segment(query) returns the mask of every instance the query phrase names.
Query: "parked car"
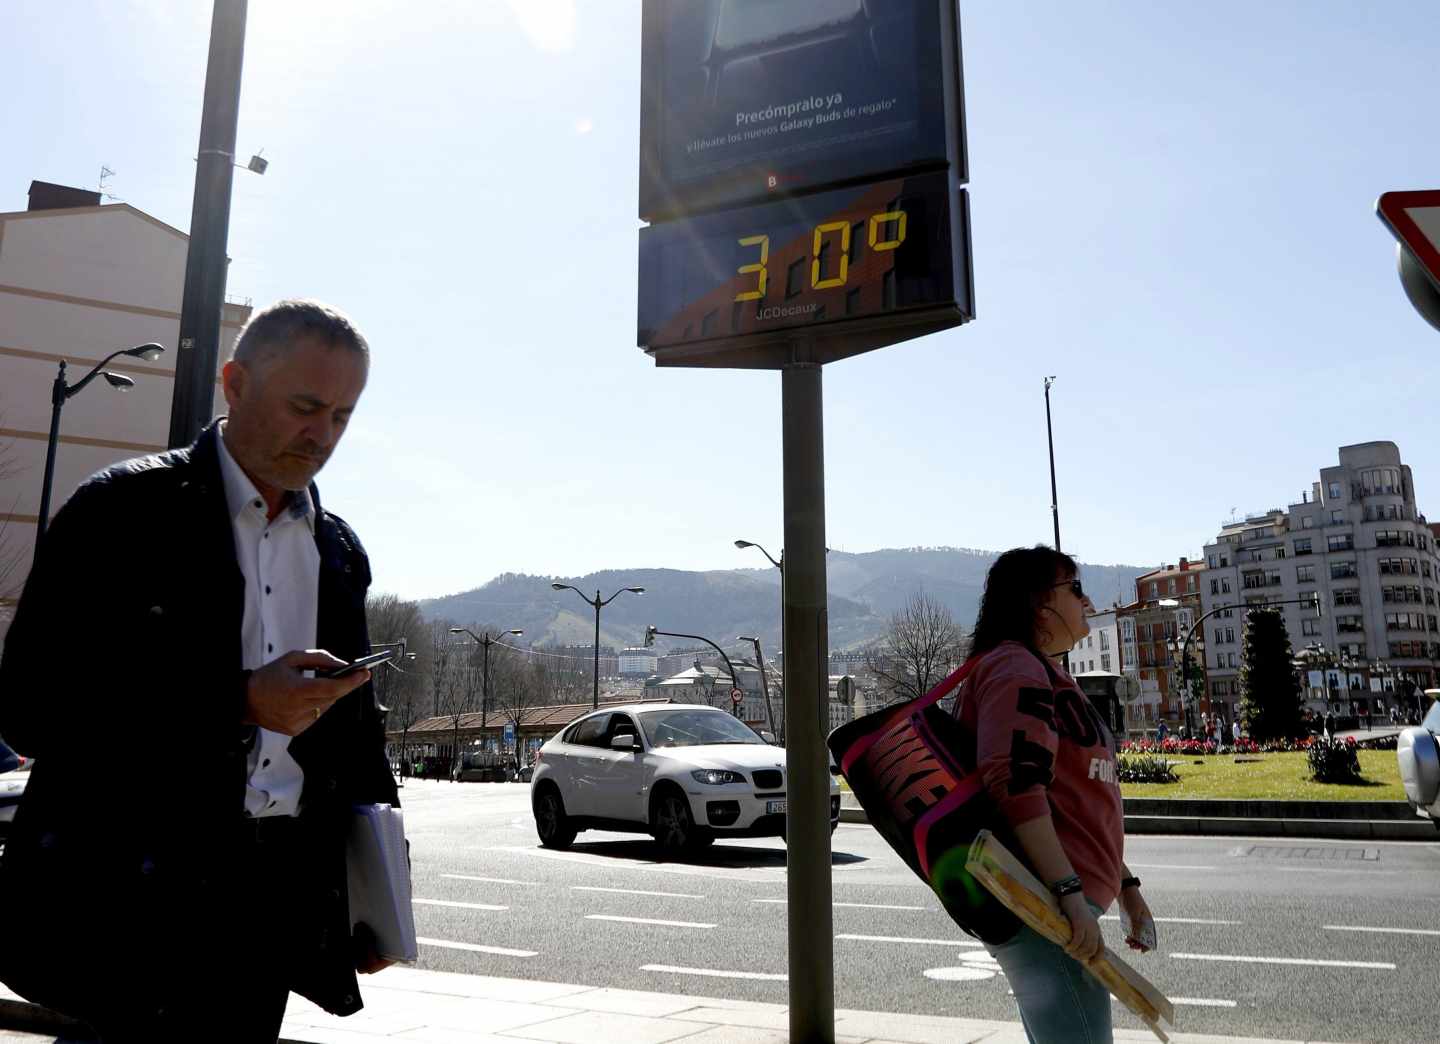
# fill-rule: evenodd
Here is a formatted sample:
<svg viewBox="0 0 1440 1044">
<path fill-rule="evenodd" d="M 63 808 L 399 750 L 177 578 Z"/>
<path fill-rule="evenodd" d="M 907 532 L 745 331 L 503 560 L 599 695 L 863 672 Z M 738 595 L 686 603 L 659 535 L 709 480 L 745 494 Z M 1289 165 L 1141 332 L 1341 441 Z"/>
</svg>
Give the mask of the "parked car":
<svg viewBox="0 0 1440 1044">
<path fill-rule="evenodd" d="M 1425 694 L 1433 699 L 1430 708 L 1420 725 L 1404 729 L 1397 739 L 1397 757 L 1400 777 L 1407 799 L 1419 815 L 1427 817 L 1440 829 L 1440 689 L 1428 689 Z"/>
<path fill-rule="evenodd" d="M 786 836 L 786 751 L 768 743 L 745 723 L 718 708 L 677 704 L 647 704 L 609 708 L 580 717 L 539 748 L 531 784 L 532 804 L 540 843 L 549 848 L 566 848 L 580 831 L 594 829 L 651 834 L 664 851 L 679 852 L 703 847 L 718 837 Z M 829 777 L 831 829 L 838 823 L 840 801 L 838 783 Z"/>
<path fill-rule="evenodd" d="M 0 844 L 4 841 L 24 792 L 29 776 L 30 762 L 15 752 L 0 739 Z"/>
</svg>

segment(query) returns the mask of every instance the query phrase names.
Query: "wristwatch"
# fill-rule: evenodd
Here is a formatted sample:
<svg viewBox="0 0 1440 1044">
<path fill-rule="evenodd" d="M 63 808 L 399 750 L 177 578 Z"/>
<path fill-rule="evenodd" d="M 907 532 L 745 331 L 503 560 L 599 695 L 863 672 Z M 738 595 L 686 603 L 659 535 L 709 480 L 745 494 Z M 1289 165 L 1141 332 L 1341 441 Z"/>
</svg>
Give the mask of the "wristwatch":
<svg viewBox="0 0 1440 1044">
<path fill-rule="evenodd" d="M 1141 880 L 1137 877 L 1131 876 L 1122 878 L 1121 884 L 1121 891 L 1131 888 L 1139 888 L 1141 884 Z"/>
</svg>

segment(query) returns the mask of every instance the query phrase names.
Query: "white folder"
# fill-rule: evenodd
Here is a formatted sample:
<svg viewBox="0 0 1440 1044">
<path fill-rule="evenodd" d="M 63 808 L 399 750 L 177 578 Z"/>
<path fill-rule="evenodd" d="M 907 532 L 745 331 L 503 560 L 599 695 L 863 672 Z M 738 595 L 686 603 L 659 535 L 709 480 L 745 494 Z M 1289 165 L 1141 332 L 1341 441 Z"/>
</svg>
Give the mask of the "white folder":
<svg viewBox="0 0 1440 1044">
<path fill-rule="evenodd" d="M 387 804 L 355 805 L 347 846 L 347 867 L 351 926 L 364 922 L 376 936 L 378 955 L 387 960 L 412 964 L 418 957 L 412 905 L 412 892 L 402 813 L 400 809 Z"/>
</svg>

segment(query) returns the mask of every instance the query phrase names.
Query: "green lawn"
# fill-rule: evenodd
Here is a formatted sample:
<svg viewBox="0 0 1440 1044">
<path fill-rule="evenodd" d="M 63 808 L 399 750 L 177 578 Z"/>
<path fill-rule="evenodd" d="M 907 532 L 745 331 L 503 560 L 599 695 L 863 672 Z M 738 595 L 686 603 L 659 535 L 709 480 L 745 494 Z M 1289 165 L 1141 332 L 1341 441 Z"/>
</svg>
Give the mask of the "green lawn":
<svg viewBox="0 0 1440 1044">
<path fill-rule="evenodd" d="M 1359 750 L 1358 755 L 1365 783 L 1358 785 L 1321 784 L 1309 779 L 1307 759 L 1305 753 L 1286 753 L 1247 755 L 1261 760 L 1236 764 L 1234 755 L 1199 757 L 1170 756 L 1174 771 L 1181 781 L 1169 784 L 1122 784 L 1122 793 L 1128 797 L 1358 801 L 1404 800 L 1395 752 L 1391 750 Z"/>
<path fill-rule="evenodd" d="M 1170 756 L 1180 782 L 1172 784 L 1122 784 L 1122 793 L 1128 797 L 1138 797 L 1364 801 L 1405 800 L 1399 777 L 1395 751 L 1359 750 L 1358 755 L 1365 783 L 1360 785 L 1319 784 L 1309 779 L 1306 755 L 1302 753 L 1247 755 L 1262 760 L 1236 764 L 1233 755 L 1203 757 L 1199 758 Z M 838 779 L 842 793 L 848 794 L 850 789 L 843 777 Z"/>
</svg>

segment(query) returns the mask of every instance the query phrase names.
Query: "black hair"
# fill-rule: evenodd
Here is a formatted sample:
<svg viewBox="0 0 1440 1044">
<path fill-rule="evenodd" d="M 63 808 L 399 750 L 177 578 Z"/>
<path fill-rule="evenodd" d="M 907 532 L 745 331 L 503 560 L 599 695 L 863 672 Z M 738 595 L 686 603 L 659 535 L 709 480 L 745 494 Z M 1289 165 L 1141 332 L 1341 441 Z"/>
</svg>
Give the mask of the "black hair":
<svg viewBox="0 0 1440 1044">
<path fill-rule="evenodd" d="M 971 655 L 978 655 L 989 651 L 1005 641 L 1015 641 L 1035 650 L 1039 611 L 1056 585 L 1079 575 L 1078 564 L 1068 555 L 1044 545 L 1031 548 L 1015 548 L 1000 555 L 989 570 L 976 622 L 972 633 Z"/>
</svg>

